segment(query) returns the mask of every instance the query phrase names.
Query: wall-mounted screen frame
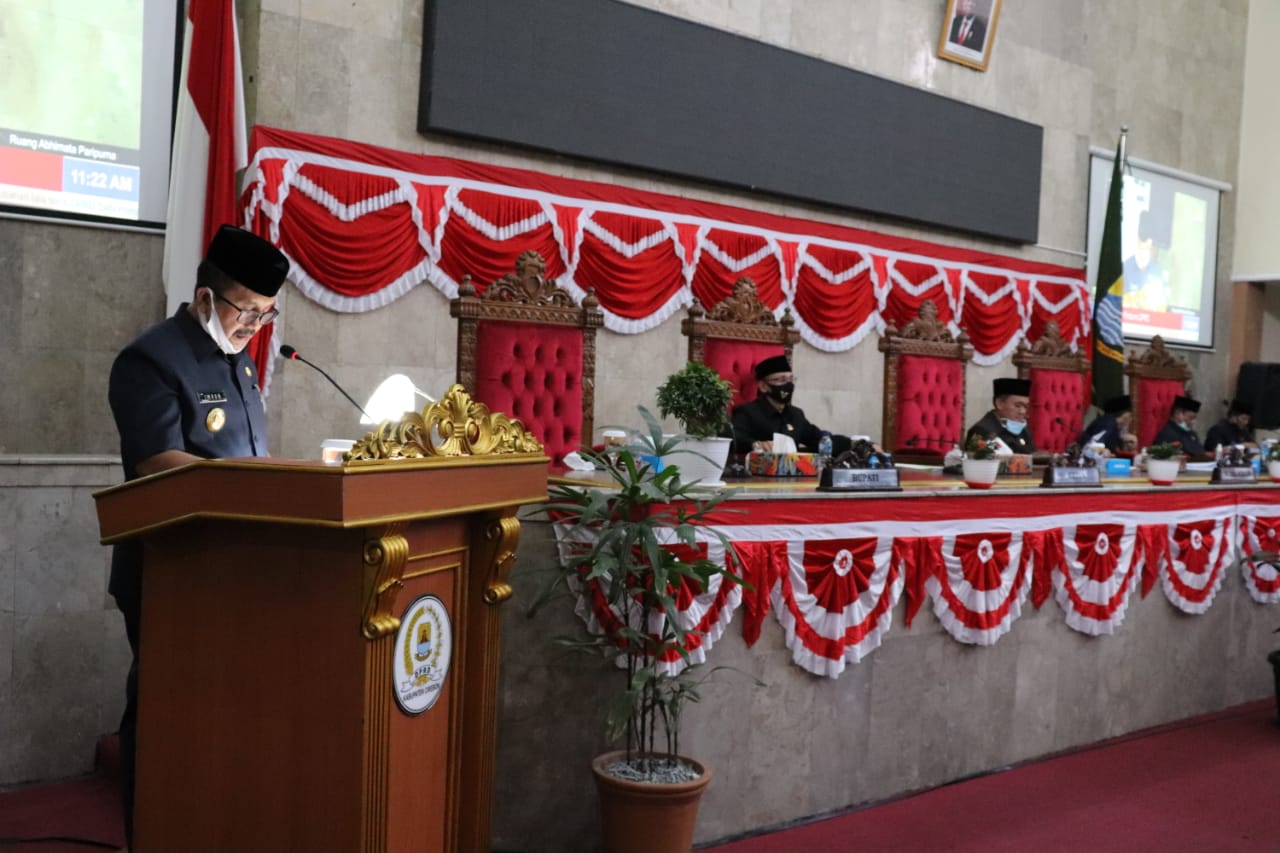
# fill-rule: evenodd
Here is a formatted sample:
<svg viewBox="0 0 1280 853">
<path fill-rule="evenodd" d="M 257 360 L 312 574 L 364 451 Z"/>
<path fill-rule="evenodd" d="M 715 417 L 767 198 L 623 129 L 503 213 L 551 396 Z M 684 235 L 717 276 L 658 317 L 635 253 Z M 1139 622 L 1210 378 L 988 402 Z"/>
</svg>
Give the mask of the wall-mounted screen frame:
<svg viewBox="0 0 1280 853">
<path fill-rule="evenodd" d="M 1229 191 L 1231 185 L 1130 157 L 1124 172 L 1123 215 L 1121 251 L 1124 262 L 1123 332 L 1127 341 L 1144 342 L 1159 334 L 1170 346 L 1210 349 L 1214 347 L 1214 315 L 1217 269 L 1217 247 L 1221 193 Z M 1095 283 L 1104 221 L 1115 153 L 1091 147 L 1087 250 L 1088 281 Z"/>
<path fill-rule="evenodd" d="M 77 223 L 164 229 L 166 215 L 175 89 L 180 64 L 184 13 L 183 0 L 69 0 L 57 3 L 31 3 L 24 0 L 0 0 L 0 217 L 52 219 Z"/>
</svg>

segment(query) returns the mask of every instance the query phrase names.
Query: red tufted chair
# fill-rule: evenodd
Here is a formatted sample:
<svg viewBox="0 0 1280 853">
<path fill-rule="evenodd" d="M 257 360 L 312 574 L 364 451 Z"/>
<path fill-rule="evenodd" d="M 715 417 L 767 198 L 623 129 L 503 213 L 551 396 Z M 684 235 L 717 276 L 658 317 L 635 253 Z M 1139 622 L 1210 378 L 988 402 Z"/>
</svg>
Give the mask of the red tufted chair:
<svg viewBox="0 0 1280 853">
<path fill-rule="evenodd" d="M 972 359 L 973 351 L 964 332 L 955 338 L 938 319 L 936 305 L 930 300 L 921 304 L 918 316 L 900 331 L 890 324 L 879 343 L 879 349 L 884 355 L 884 392 L 882 416 L 882 446 L 901 457 L 939 458 L 961 439 L 964 431 L 965 366 Z"/>
<path fill-rule="evenodd" d="M 731 294 L 714 307 L 709 315 L 695 299 L 680 327 L 682 332 L 688 339 L 688 360 L 703 363 L 711 367 L 732 384 L 734 391 L 732 406 L 755 399 L 757 385 L 753 367 L 762 360 L 782 353 L 791 359 L 794 345 L 800 338 L 788 308 L 780 322 L 759 299 L 755 282 L 745 275 L 737 281 Z"/>
<path fill-rule="evenodd" d="M 557 461 L 593 439 L 595 335 L 603 320 L 595 296 L 589 291 L 579 307 L 568 293 L 545 279 L 545 263 L 537 252 L 526 252 L 517 259 L 515 273 L 504 276 L 479 295 L 467 275 L 449 309 L 458 320 L 457 381 L 488 407 L 520 419 L 543 443 L 548 456 Z"/>
<path fill-rule="evenodd" d="M 1071 348 L 1061 337 L 1056 322 L 1049 322 L 1039 340 L 1029 348 L 1023 343 L 1019 344 L 1013 358 L 1019 378 L 1031 380 L 1030 409 L 1028 422 L 1038 450 L 1060 453 L 1077 440 L 1083 428 L 1085 379 L 1090 367 L 1089 359 Z"/>
<path fill-rule="evenodd" d="M 1185 359 L 1175 356 L 1168 351 L 1162 338 L 1158 335 L 1152 338 L 1148 350 L 1128 356 L 1124 370 L 1127 375 L 1135 422 L 1134 431 L 1138 438 L 1140 448 L 1150 445 L 1159 429 L 1168 421 L 1174 398 L 1185 393 L 1185 387 L 1191 376 L 1191 371 Z"/>
</svg>

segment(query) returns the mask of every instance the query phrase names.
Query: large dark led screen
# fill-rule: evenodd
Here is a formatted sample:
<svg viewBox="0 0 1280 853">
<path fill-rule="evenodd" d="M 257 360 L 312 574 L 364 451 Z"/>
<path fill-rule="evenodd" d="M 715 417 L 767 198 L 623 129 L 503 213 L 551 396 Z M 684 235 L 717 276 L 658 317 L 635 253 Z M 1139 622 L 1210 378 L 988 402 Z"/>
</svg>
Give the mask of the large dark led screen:
<svg viewBox="0 0 1280 853">
<path fill-rule="evenodd" d="M 704 26 L 611 0 L 426 0 L 418 130 L 500 141 L 607 163 L 624 165 L 1025 243 L 1037 241 L 1042 133 L 1041 127 L 934 94 Z"/>
</svg>

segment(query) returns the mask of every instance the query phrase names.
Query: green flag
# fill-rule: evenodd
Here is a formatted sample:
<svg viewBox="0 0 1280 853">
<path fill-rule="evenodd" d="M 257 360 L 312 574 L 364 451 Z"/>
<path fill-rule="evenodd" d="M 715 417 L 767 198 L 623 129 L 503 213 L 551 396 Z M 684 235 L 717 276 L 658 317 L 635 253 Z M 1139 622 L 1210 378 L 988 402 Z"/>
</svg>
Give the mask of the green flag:
<svg viewBox="0 0 1280 853">
<path fill-rule="evenodd" d="M 1108 399 L 1123 394 L 1123 370 L 1124 360 L 1122 318 L 1122 305 L 1124 288 L 1121 231 L 1123 199 L 1123 178 L 1124 134 L 1122 133 L 1116 152 L 1104 222 L 1096 275 L 1092 330 L 1093 334 L 1092 378 L 1093 402 L 1100 407 Z"/>
</svg>

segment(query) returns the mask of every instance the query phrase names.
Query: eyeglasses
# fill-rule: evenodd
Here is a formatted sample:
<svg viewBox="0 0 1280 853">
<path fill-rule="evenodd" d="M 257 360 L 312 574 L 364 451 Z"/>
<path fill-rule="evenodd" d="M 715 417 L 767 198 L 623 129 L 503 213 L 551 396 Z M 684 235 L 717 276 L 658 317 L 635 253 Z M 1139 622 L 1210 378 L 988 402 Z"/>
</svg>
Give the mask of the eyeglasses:
<svg viewBox="0 0 1280 853">
<path fill-rule="evenodd" d="M 258 323 L 264 325 L 271 322 L 281 313 L 274 308 L 263 312 L 251 309 L 244 309 L 217 293 L 212 291 L 217 299 L 238 310 L 237 322 L 246 325 L 251 325 Z"/>
</svg>

